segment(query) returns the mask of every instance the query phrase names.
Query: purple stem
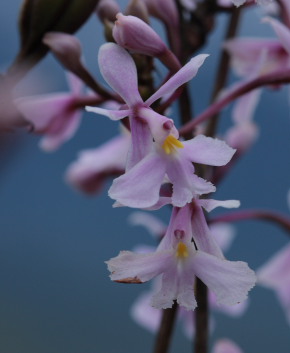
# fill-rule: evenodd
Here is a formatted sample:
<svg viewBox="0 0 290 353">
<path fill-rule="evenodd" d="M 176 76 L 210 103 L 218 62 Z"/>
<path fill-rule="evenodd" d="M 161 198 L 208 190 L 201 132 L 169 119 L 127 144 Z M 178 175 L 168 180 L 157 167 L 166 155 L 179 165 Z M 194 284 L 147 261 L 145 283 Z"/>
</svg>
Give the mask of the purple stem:
<svg viewBox="0 0 290 353">
<path fill-rule="evenodd" d="M 204 112 L 199 115 L 193 120 L 183 126 L 179 131 L 180 135 L 184 135 L 194 130 L 197 125 L 209 119 L 213 116 L 221 111 L 221 110 L 235 99 L 247 93 L 256 88 L 267 85 L 273 85 L 286 83 L 290 83 L 290 69 L 285 70 L 278 70 L 269 74 L 265 74 L 250 81 L 243 83 L 229 92 L 229 93 L 208 107 Z"/>
<path fill-rule="evenodd" d="M 230 222 L 234 222 L 243 220 L 254 219 L 260 219 L 273 222 L 276 223 L 290 233 L 290 217 L 288 217 L 279 213 L 271 211 L 263 210 L 246 210 L 244 211 L 238 211 L 225 214 L 223 216 L 219 216 L 215 218 L 211 219 L 211 223 Z"/>
</svg>

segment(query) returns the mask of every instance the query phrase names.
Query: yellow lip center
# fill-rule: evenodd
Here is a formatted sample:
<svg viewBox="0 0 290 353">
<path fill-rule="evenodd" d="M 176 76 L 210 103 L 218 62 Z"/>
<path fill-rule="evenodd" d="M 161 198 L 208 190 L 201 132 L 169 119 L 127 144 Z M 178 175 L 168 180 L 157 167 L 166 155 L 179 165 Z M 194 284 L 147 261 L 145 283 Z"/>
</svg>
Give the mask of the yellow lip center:
<svg viewBox="0 0 290 353">
<path fill-rule="evenodd" d="M 188 255 L 189 255 L 187 246 L 182 242 L 179 242 L 177 246 L 176 253 L 176 257 L 181 259 L 184 258 L 188 257 Z"/>
<path fill-rule="evenodd" d="M 176 148 L 184 148 L 184 145 L 177 139 L 172 135 L 169 135 L 165 140 L 162 146 L 162 147 L 166 154 L 169 154 L 167 155 L 174 153 L 176 150 Z"/>
</svg>

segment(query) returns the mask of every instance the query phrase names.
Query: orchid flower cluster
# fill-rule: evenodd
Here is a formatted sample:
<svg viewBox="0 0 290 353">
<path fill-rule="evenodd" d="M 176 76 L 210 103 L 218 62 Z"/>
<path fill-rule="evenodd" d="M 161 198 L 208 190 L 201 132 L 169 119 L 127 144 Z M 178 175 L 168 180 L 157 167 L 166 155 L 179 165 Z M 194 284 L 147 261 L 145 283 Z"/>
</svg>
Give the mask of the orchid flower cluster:
<svg viewBox="0 0 290 353">
<path fill-rule="evenodd" d="M 40 146 L 44 151 L 55 151 L 76 134 L 82 119 L 82 111 L 92 118 L 102 115 L 120 125 L 120 134 L 103 145 L 93 149 L 81 151 L 76 161 L 67 168 L 65 180 L 74 187 L 88 194 L 99 192 L 108 178 L 114 178 L 108 192 L 115 208 L 122 207 L 138 209 L 131 218 L 135 224 L 145 225 L 158 240 L 157 248 L 139 247 L 134 251 L 124 250 L 106 262 L 111 280 L 120 283 L 134 284 L 152 281 L 152 290 L 139 298 L 132 308 L 132 316 L 141 324 L 153 332 L 166 327 L 166 309 L 178 312 L 178 318 L 183 321 L 187 337 L 195 334 L 197 342 L 202 331 L 214 328 L 216 323 L 201 319 L 201 315 L 208 315 L 207 299 L 210 307 L 234 316 L 240 316 L 248 306 L 248 293 L 257 283 L 275 289 L 290 321 L 290 275 L 288 267 L 290 256 L 289 245 L 255 273 L 245 261 L 231 261 L 225 258 L 224 252 L 233 237 L 230 222 L 243 219 L 261 218 L 275 222 L 290 230 L 290 218 L 265 211 L 233 211 L 212 219 L 208 213 L 218 207 L 233 209 L 240 207 L 239 200 L 214 200 L 212 196 L 220 180 L 230 171 L 236 160 L 246 153 L 259 136 L 259 128 L 254 119 L 262 87 L 279 88 L 290 81 L 290 1 L 202 0 L 146 0 L 130 1 L 124 15 L 115 0 L 100 0 L 95 11 L 103 23 L 107 42 L 101 45 L 98 52 L 98 68 L 108 87 L 102 86 L 85 65 L 80 43 L 69 28 L 60 33 L 58 27 L 44 30 L 41 45 L 52 52 L 55 57 L 66 69 L 71 92 L 16 98 L 8 95 L 9 89 L 44 55 L 36 44 L 30 51 L 24 46 L 16 62 L 1 84 L 0 91 L 9 107 L 1 111 L 0 130 L 26 129 L 41 135 Z M 236 38 L 234 33 L 223 44 L 223 51 L 240 80 L 227 87 L 225 75 L 219 82 L 212 104 L 194 119 L 191 109 L 189 83 L 207 63 L 208 54 L 196 54 L 212 29 L 209 23 L 219 11 L 228 12 L 233 19 L 236 33 L 238 17 L 244 8 L 256 7 L 267 12 L 268 6 L 272 9 L 262 21 L 273 30 L 278 39 Z M 216 123 L 223 108 L 235 100 L 232 112 L 233 126 L 217 138 Z M 242 353 L 241 349 L 232 341 L 226 339 L 216 342 L 212 353 Z M 149 16 L 154 16 L 166 27 L 167 42 L 149 25 Z M 170 209 L 171 215 L 167 225 L 160 223 L 150 212 L 162 208 Z M 154 73 L 158 59 L 169 71 L 157 85 Z M 170 111 L 173 103 L 179 101 L 182 127 Z M 207 344 L 204 339 L 195 353 L 207 353 Z M 159 342 L 161 348 L 156 348 L 156 353 L 166 353 L 168 348 Z M 223 70 L 228 71 L 230 66 L 228 61 Z M 80 0 L 78 9 L 83 9 Z"/>
</svg>

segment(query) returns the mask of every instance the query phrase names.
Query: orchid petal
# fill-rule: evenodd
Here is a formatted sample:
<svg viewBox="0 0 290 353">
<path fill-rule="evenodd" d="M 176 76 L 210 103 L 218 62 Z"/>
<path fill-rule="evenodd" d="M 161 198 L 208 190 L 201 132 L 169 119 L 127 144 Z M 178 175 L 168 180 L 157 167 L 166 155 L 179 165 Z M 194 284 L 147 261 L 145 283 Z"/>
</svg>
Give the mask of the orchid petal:
<svg viewBox="0 0 290 353">
<path fill-rule="evenodd" d="M 145 227 L 149 233 L 154 236 L 154 237 L 159 236 L 159 237 L 165 234 L 167 227 L 163 222 L 156 217 L 148 213 L 142 212 L 133 212 L 129 217 L 129 221 L 131 225 L 137 226 L 136 225 Z"/>
<path fill-rule="evenodd" d="M 224 252 L 228 250 L 232 243 L 235 237 L 235 229 L 231 224 L 227 223 L 215 223 L 210 225 L 210 232 L 212 236 L 215 240 L 218 245 L 222 250 Z"/>
<path fill-rule="evenodd" d="M 233 109 L 233 118 L 234 122 L 239 123 L 245 123 L 253 120 L 254 113 L 260 99 L 260 98 L 262 91 L 261 89 L 255 89 L 239 98 L 236 103 Z"/>
<path fill-rule="evenodd" d="M 131 110 L 110 110 L 102 108 L 96 107 L 86 106 L 85 109 L 89 112 L 94 112 L 94 113 L 109 117 L 112 120 L 116 121 L 122 119 L 127 116 L 131 113 Z"/>
<path fill-rule="evenodd" d="M 127 104 L 131 107 L 138 103 L 142 102 L 142 100 L 138 90 L 137 73 L 136 67 L 134 62 L 132 58 L 127 51 L 116 44 L 112 43 L 106 43 L 101 46 L 98 57 L 100 70 L 103 76 L 106 81 L 124 100 Z"/>
<path fill-rule="evenodd" d="M 192 206 L 193 207 L 191 221 L 193 238 L 198 250 L 201 250 L 207 253 L 215 256 L 221 259 L 225 259 L 222 252 L 215 239 L 212 235 L 205 219 L 203 212 L 201 208 L 196 201 Z"/>
<path fill-rule="evenodd" d="M 165 95 L 171 94 L 178 88 L 185 83 L 191 80 L 197 74 L 198 70 L 208 56 L 207 54 L 200 54 L 193 58 L 185 65 L 174 75 L 158 89 L 145 103 L 149 106 L 154 102 Z"/>
<path fill-rule="evenodd" d="M 130 137 L 128 132 L 114 138 L 101 146 L 97 148 L 85 150 L 80 152 L 77 160 L 70 165 L 66 173 L 66 181 L 79 189 L 87 193 L 92 193 L 100 190 L 101 187 L 106 178 L 111 175 L 121 174 L 125 170 L 126 158 L 130 142 Z"/>
<path fill-rule="evenodd" d="M 227 143 L 238 151 L 237 153 L 242 153 L 248 150 L 257 139 L 259 134 L 259 130 L 257 125 L 255 123 L 251 122 L 246 122 L 244 123 L 239 123 L 235 125 L 228 130 L 226 134 L 225 139 Z"/>
<path fill-rule="evenodd" d="M 164 271 L 167 267 L 172 255 L 170 251 L 158 252 L 142 254 L 139 254 L 128 251 L 121 251 L 117 257 L 113 258 L 106 262 L 108 268 L 111 273 L 110 278 L 114 281 L 124 282 L 131 283 L 145 282 L 157 276 Z"/>
<path fill-rule="evenodd" d="M 220 305 L 222 304 L 217 305 L 216 300 L 216 296 L 210 290 L 209 293 L 209 301 L 210 305 L 214 310 L 230 316 L 233 317 L 239 317 L 243 315 L 247 309 L 249 305 L 249 299 L 246 300 L 240 303 L 238 303 L 234 305 Z"/>
<path fill-rule="evenodd" d="M 218 341 L 217 341 L 214 346 L 213 351 L 212 353 L 243 353 L 241 349 L 232 341 L 228 339 L 222 339 Z"/>
<path fill-rule="evenodd" d="M 162 275 L 161 289 L 157 293 L 152 296 L 151 303 L 152 306 L 159 309 L 164 309 L 171 308 L 174 302 L 177 297 L 178 289 L 178 275 L 176 266 L 172 261 L 171 265 L 168 260 L 166 271 Z M 172 253 L 171 256 L 172 258 Z"/>
<path fill-rule="evenodd" d="M 131 169 L 119 178 L 115 179 L 109 191 L 109 196 L 124 205 L 129 207 L 144 208 L 149 207 L 157 203 L 159 196 L 160 187 L 165 174 L 165 163 L 159 155 L 155 153 L 151 153 L 137 164 Z"/>
<path fill-rule="evenodd" d="M 187 310 L 193 310 L 196 308 L 197 304 L 194 293 L 194 287 L 195 277 L 190 266 L 189 266 L 185 268 L 184 268 L 180 277 L 178 290 L 177 301 L 179 305 L 183 307 Z"/>
<path fill-rule="evenodd" d="M 199 278 L 207 285 L 209 289 L 213 291 L 216 295 L 218 304 L 233 305 L 243 301 L 247 298 L 248 291 L 255 285 L 256 277 L 254 271 L 251 270 L 245 262 L 239 261 L 230 261 L 221 259 L 209 254 L 197 250 L 197 253 L 191 260 L 193 264 L 195 274 Z"/>
<path fill-rule="evenodd" d="M 126 167 L 126 171 L 131 169 L 147 155 L 151 152 L 152 148 L 152 136 L 149 128 L 147 124 L 143 120 L 136 117 L 130 117 L 130 126 L 131 130 L 132 142 L 128 154 L 127 162 Z"/>
<path fill-rule="evenodd" d="M 227 145 L 224 141 L 201 135 L 199 135 L 194 138 L 190 140 L 183 142 L 185 148 L 181 151 L 187 156 L 187 158 L 193 162 L 198 163 L 216 166 L 222 166 L 228 163 L 232 157 L 235 152 L 235 150 Z"/>
<path fill-rule="evenodd" d="M 218 207 L 231 208 L 236 208 L 240 207 L 240 201 L 236 200 L 228 200 L 222 201 L 211 199 L 201 199 L 197 201 L 198 204 L 204 208 L 207 212 L 211 212 L 213 210 Z"/>
<path fill-rule="evenodd" d="M 151 293 L 145 292 L 140 295 L 134 303 L 130 311 L 132 318 L 140 325 L 153 333 L 157 331 L 161 320 L 161 316 L 162 312 L 155 308 L 150 305 L 151 297 Z"/>
<path fill-rule="evenodd" d="M 290 279 L 289 275 L 290 261 L 290 245 L 287 245 L 275 254 L 268 262 L 258 269 L 257 273 L 258 279 L 258 283 L 270 288 L 277 289 L 281 288 L 286 285 L 290 289 Z"/>
<path fill-rule="evenodd" d="M 84 84 L 82 80 L 78 77 L 72 73 L 71 72 L 67 72 L 67 80 L 72 93 L 77 96 L 79 96 L 80 95 L 82 90 L 84 86 Z"/>
<path fill-rule="evenodd" d="M 68 106 L 72 99 L 69 93 L 59 93 L 55 94 L 50 94 L 38 96 L 34 96 L 21 98 L 15 101 L 17 106 L 20 111 L 28 121 L 32 122 L 36 131 L 45 130 L 52 121 L 54 117 L 59 116 L 65 111 L 66 111 Z"/>
<path fill-rule="evenodd" d="M 282 23 L 272 18 L 268 17 L 266 17 L 265 19 L 264 17 L 264 22 L 266 22 L 270 23 L 276 34 L 280 40 L 280 41 L 282 45 L 288 53 L 290 56 L 290 30 Z"/>
<path fill-rule="evenodd" d="M 215 191 L 215 187 L 209 182 L 199 177 L 194 174 L 194 168 L 191 162 L 185 159 L 181 158 L 176 158 L 168 160 L 166 171 L 170 180 L 173 184 L 172 205 L 179 207 L 183 207 L 187 203 L 191 202 L 192 198 L 198 195 L 209 193 Z"/>
<path fill-rule="evenodd" d="M 61 144 L 67 141 L 74 135 L 80 124 L 81 118 L 81 111 L 73 111 L 73 112 L 65 114 L 61 116 L 54 120 L 47 130 L 45 136 L 41 139 L 40 143 L 40 147 L 47 152 L 55 150 L 61 146 Z"/>
</svg>

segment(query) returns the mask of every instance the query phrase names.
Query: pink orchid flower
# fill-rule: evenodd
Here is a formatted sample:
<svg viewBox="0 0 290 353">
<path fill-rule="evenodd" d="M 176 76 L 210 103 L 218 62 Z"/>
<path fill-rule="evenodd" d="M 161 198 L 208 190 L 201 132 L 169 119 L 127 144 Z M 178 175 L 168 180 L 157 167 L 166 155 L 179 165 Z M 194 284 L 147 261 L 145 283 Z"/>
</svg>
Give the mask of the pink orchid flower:
<svg viewBox="0 0 290 353">
<path fill-rule="evenodd" d="M 120 177 L 114 180 L 113 184 L 109 191 L 109 196 L 125 206 L 143 208 L 150 207 L 158 201 L 160 188 L 166 176 L 173 185 L 173 192 L 172 199 L 173 205 L 180 207 L 191 201 L 194 196 L 215 191 L 215 187 L 210 183 L 195 175 L 192 162 L 218 166 L 225 165 L 232 157 L 235 151 L 221 141 L 203 136 L 198 136 L 188 141 L 182 142 L 178 140 L 178 133 L 172 120 L 153 111 L 150 106 L 153 102 L 167 94 L 171 94 L 180 86 L 195 76 L 207 55 L 199 55 L 193 58 L 152 95 L 149 99 L 143 102 L 138 90 L 136 65 L 126 50 L 113 43 L 109 43 L 102 46 L 99 53 L 99 62 L 101 73 L 110 86 L 123 98 L 129 109 L 119 110 L 109 110 L 101 108 L 88 107 L 87 110 L 107 116 L 114 120 L 118 120 L 126 116 L 130 116 L 130 122 L 132 141 L 127 160 L 126 173 Z"/>
<path fill-rule="evenodd" d="M 158 289 L 160 285 L 160 278 L 154 281 L 151 290 L 140 294 L 132 306 L 130 312 L 133 319 L 140 325 L 151 332 L 156 332 L 159 326 L 161 318 L 161 311 L 151 306 L 150 301 L 152 296 Z M 165 234 L 166 230 L 166 225 L 157 218 L 149 213 L 141 212 L 133 212 L 130 216 L 130 224 L 143 226 L 155 237 L 159 238 Z M 210 225 L 210 231 L 211 235 L 216 241 L 219 247 L 224 251 L 228 249 L 234 237 L 234 230 L 231 225 L 224 223 Z M 247 300 L 234 306 L 216 305 L 216 299 L 211 291 L 209 293 L 209 306 L 213 309 L 234 317 L 238 317 L 244 313 L 248 305 L 248 301 Z M 190 339 L 192 339 L 194 332 L 194 317 L 191 312 L 186 310 L 183 308 L 179 308 L 178 315 L 180 322 L 182 322 L 185 334 Z M 214 325 L 213 320 L 211 326 L 212 328 Z M 153 251 L 150 248 L 147 252 Z"/>
<path fill-rule="evenodd" d="M 177 300 L 178 304 L 188 310 L 194 310 L 197 305 L 194 294 L 194 286 L 195 276 L 201 279 L 216 296 L 218 304 L 233 305 L 246 299 L 248 291 L 255 285 L 255 275 L 245 262 L 238 261 L 234 262 L 226 260 L 217 249 L 217 245 L 212 240 L 203 234 L 202 222 L 191 222 L 192 211 L 189 206 L 181 208 L 174 208 L 169 226 L 166 233 L 155 252 L 151 253 L 141 254 L 125 251 L 121 252 L 118 256 L 106 262 L 111 273 L 111 279 L 118 282 L 133 283 L 142 283 L 161 275 L 161 289 L 152 296 L 151 305 L 157 308 L 164 309 L 172 307 L 174 300 Z M 198 250 L 194 247 L 193 238 Z M 199 218 L 196 213 L 193 218 Z M 208 238 L 202 242 L 202 237 Z M 216 252 L 219 256 L 211 255 Z M 209 253 L 203 250 L 210 249 Z"/>
<path fill-rule="evenodd" d="M 40 142 L 40 147 L 47 151 L 52 151 L 57 149 L 74 135 L 79 126 L 81 118 L 81 109 L 75 106 L 76 103 L 81 96 L 81 92 L 83 84 L 75 75 L 68 73 L 67 77 L 71 88 L 71 93 L 60 93 L 50 94 L 20 98 L 16 102 L 19 111 L 24 115 L 25 119 L 33 125 L 35 132 L 44 135 Z"/>
</svg>

